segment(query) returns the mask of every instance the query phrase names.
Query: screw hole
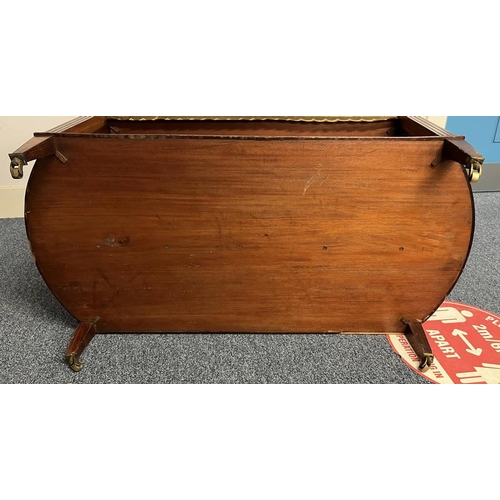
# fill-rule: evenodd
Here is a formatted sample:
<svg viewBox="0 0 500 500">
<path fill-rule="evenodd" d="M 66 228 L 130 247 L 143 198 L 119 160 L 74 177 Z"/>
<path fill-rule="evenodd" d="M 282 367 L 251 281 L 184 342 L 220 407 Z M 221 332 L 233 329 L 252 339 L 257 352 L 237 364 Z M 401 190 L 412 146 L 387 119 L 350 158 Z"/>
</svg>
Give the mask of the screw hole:
<svg viewBox="0 0 500 500">
<path fill-rule="evenodd" d="M 400 247 L 399 249 L 400 251 L 404 251 L 404 247 Z"/>
<path fill-rule="evenodd" d="M 325 251 L 329 249 L 328 248 L 327 246 L 323 246 L 323 250 Z"/>
</svg>

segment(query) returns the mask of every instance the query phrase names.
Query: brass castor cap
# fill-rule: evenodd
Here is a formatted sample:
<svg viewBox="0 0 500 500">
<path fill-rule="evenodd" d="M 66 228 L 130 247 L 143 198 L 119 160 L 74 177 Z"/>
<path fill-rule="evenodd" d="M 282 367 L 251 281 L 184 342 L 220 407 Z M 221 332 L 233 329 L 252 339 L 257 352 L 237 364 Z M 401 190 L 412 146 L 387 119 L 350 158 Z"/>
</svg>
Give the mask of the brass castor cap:
<svg viewBox="0 0 500 500">
<path fill-rule="evenodd" d="M 75 353 L 70 354 L 66 355 L 66 360 L 70 367 L 73 371 L 77 372 L 81 371 L 83 367 L 83 363 L 81 363 L 78 357 Z"/>
<path fill-rule="evenodd" d="M 419 366 L 420 372 L 425 373 L 429 369 L 431 365 L 434 361 L 434 355 L 431 353 L 424 353 L 424 356 L 422 361 Z"/>
<path fill-rule="evenodd" d="M 476 160 L 477 159 L 472 159 L 470 164 L 469 179 L 470 183 L 474 183 L 478 182 L 482 174 L 482 161 Z"/>
</svg>

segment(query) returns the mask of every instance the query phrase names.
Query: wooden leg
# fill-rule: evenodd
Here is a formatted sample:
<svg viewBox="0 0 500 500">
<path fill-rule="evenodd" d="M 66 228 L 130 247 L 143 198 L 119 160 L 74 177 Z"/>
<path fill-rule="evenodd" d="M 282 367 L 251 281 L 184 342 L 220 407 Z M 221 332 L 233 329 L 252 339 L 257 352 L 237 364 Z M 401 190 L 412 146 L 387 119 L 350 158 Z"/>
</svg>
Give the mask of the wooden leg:
<svg viewBox="0 0 500 500">
<path fill-rule="evenodd" d="M 83 368 L 83 364 L 80 362 L 79 357 L 92 339 L 96 332 L 94 323 L 86 322 L 80 322 L 66 351 L 66 360 L 73 371 L 78 372 Z"/>
<path fill-rule="evenodd" d="M 417 321 L 413 321 L 402 318 L 402 321 L 407 325 L 407 329 L 405 333 L 405 336 L 408 341 L 421 362 L 420 363 L 419 368 L 422 372 L 426 372 L 434 361 L 434 356 L 424 330 L 421 322 Z"/>
</svg>

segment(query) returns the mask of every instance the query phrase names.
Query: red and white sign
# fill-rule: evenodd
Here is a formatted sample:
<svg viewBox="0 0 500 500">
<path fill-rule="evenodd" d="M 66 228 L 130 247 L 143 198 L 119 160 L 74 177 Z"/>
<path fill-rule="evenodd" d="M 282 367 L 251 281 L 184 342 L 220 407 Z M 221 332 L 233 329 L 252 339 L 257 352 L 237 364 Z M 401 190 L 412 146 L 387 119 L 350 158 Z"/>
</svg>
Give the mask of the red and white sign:
<svg viewBox="0 0 500 500">
<path fill-rule="evenodd" d="M 427 372 L 423 373 L 418 369 L 419 361 L 413 350 L 404 335 L 387 335 L 389 342 L 395 352 L 399 354 L 407 365 L 421 375 L 434 383 L 447 384 L 500 384 L 500 317 L 475 307 L 458 303 L 445 301 L 437 311 L 422 325 L 428 339 L 434 355 L 434 362 Z"/>
</svg>

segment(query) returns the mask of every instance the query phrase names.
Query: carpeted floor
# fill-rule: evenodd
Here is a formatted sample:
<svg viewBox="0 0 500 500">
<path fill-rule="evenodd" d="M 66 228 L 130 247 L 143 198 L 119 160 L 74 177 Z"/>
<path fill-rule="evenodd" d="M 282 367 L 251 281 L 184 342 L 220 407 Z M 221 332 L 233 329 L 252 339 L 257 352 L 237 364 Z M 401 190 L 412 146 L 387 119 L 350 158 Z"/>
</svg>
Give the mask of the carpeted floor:
<svg viewBox="0 0 500 500">
<path fill-rule="evenodd" d="M 254 383 L 295 384 L 299 383 L 400 384 L 423 384 L 428 382 L 406 366 L 391 349 L 385 336 L 299 335 L 205 335 L 197 334 L 97 335 L 81 356 L 85 366 L 80 373 L 73 373 L 64 362 L 64 352 L 78 323 L 63 308 L 50 292 L 38 272 L 31 257 L 22 219 L 0 219 L 0 384 L 133 383 Z M 500 193 L 476 193 L 476 233 L 469 261 L 449 299 L 473 305 L 500 314 Z"/>
</svg>

